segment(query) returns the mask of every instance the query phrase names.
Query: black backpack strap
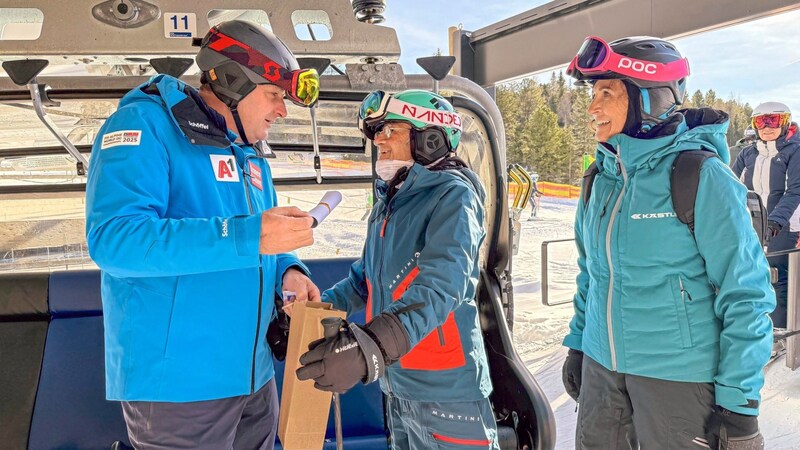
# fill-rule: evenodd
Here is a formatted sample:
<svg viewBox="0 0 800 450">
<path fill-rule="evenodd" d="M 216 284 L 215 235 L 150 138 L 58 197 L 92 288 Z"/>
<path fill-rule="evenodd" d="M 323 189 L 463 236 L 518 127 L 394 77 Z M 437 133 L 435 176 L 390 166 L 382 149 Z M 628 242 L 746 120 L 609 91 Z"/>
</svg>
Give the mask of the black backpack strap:
<svg viewBox="0 0 800 450">
<path fill-rule="evenodd" d="M 597 167 L 596 162 L 593 162 L 587 169 L 584 174 L 582 182 L 582 200 L 585 208 L 588 203 L 590 198 L 594 180 L 599 171 Z"/>
<path fill-rule="evenodd" d="M 718 156 L 715 152 L 704 150 L 691 150 L 680 152 L 673 162 L 670 177 L 670 185 L 673 207 L 679 220 L 688 226 L 691 233 L 694 234 L 695 201 L 699 184 L 700 172 L 702 165 L 707 159 Z"/>
</svg>

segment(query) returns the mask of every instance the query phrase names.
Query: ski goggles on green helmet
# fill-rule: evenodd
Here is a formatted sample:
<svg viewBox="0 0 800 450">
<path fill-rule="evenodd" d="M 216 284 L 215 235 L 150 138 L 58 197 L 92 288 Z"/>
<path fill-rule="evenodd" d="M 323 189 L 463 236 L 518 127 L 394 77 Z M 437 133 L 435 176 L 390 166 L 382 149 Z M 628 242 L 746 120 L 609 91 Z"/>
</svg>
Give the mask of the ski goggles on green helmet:
<svg viewBox="0 0 800 450">
<path fill-rule="evenodd" d="M 362 102 L 358 115 L 358 128 L 369 140 L 374 140 L 375 135 L 382 127 L 378 126 L 386 115 L 388 102 L 391 96 L 380 90 L 376 90 L 368 94 Z"/>
<path fill-rule="evenodd" d="M 407 121 L 416 129 L 424 129 L 428 127 L 449 127 L 460 131 L 462 127 L 461 117 L 455 112 L 429 108 L 401 100 L 378 89 L 368 94 L 362 102 L 358 116 L 358 128 L 369 140 L 374 140 L 375 134 L 380 131 L 382 123 L 388 120 L 395 121 Z"/>
</svg>

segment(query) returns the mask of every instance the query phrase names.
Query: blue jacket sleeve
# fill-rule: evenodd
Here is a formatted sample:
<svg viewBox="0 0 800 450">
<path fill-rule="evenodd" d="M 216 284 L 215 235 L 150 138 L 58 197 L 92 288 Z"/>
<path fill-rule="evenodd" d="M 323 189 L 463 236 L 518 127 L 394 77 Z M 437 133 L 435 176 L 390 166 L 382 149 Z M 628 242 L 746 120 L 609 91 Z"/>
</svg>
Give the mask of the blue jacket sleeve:
<svg viewBox="0 0 800 450">
<path fill-rule="evenodd" d="M 343 279 L 337 283 L 331 288 L 323 292 L 322 297 L 323 302 L 332 303 L 335 309 L 347 311 L 348 316 L 365 308 L 368 295 L 368 290 L 364 271 L 363 252 L 362 257 L 355 261 L 351 266 L 348 278 Z"/>
<path fill-rule="evenodd" d="M 573 299 L 574 314 L 569 324 L 569 332 L 563 341 L 564 345 L 572 349 L 578 350 L 582 350 L 582 339 L 585 322 L 585 314 L 586 300 L 589 283 L 589 276 L 586 263 L 586 254 L 583 242 L 582 232 L 583 226 L 582 226 L 585 210 L 582 197 L 579 199 L 574 228 L 575 243 L 578 253 L 578 263 L 579 272 L 576 279 L 576 292 Z"/>
<path fill-rule="evenodd" d="M 708 159 L 702 167 L 696 201 L 695 236 L 700 254 L 704 258 L 709 279 L 718 290 L 713 306 L 715 314 L 721 323 L 718 371 L 714 379 L 717 404 L 729 410 L 745 415 L 757 415 L 760 402 L 760 390 L 764 384 L 763 369 L 770 356 L 772 340 L 772 324 L 768 314 L 775 308 L 775 294 L 770 284 L 769 269 L 764 253 L 759 243 L 746 207 L 746 189 L 733 176 L 721 160 Z"/>
<path fill-rule="evenodd" d="M 159 139 L 155 124 L 164 123 L 163 111 L 127 108 L 122 108 L 110 117 L 102 129 L 93 147 L 87 184 L 86 226 L 88 247 L 91 256 L 101 269 L 115 276 L 132 277 L 175 276 L 256 267 L 259 263 L 260 216 L 208 217 L 169 219 L 164 217 L 168 206 L 170 189 L 168 153 Z M 139 145 L 117 145 L 102 149 L 103 135 L 124 130 L 139 131 Z"/>
<path fill-rule="evenodd" d="M 406 330 L 412 347 L 445 322 L 449 314 L 465 301 L 469 292 L 474 293 L 477 280 L 476 264 L 480 245 L 485 235 L 483 228 L 483 208 L 476 193 L 466 185 L 459 185 L 449 190 L 437 200 L 437 205 L 429 221 L 425 237 L 426 244 L 421 250 L 417 262 L 419 272 L 402 296 L 385 311 L 393 313 L 410 306 L 422 306 L 398 315 Z"/>
<path fill-rule="evenodd" d="M 775 221 L 785 227 L 787 227 L 790 219 L 800 204 L 800 145 L 794 145 L 794 151 L 788 153 L 788 159 L 786 177 L 786 190 L 772 211 L 769 215 L 769 220 Z"/>
</svg>

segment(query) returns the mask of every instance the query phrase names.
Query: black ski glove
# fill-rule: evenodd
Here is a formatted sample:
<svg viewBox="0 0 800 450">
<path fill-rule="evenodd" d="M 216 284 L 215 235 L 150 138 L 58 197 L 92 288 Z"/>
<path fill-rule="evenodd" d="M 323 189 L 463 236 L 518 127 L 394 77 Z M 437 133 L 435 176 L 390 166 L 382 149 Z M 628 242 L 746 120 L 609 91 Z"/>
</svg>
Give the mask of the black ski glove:
<svg viewBox="0 0 800 450">
<path fill-rule="evenodd" d="M 719 406 L 715 406 L 714 410 L 709 419 L 706 437 L 709 443 L 709 447 L 714 450 L 760 450 L 764 448 L 764 440 L 759 431 L 757 416 L 742 415 L 728 410 Z"/>
<path fill-rule="evenodd" d="M 566 392 L 577 402 L 580 390 L 582 381 L 582 372 L 583 352 L 578 350 L 570 349 L 562 368 L 562 379 Z"/>
<path fill-rule="evenodd" d="M 363 328 L 355 324 L 348 324 L 345 320 L 340 320 L 338 333 L 333 336 L 317 340 L 309 344 L 309 351 L 300 357 L 300 362 L 303 366 L 297 369 L 296 374 L 300 380 L 314 379 L 316 388 L 322 390 L 343 393 L 359 382 L 366 384 L 375 381 L 383 375 L 387 366 L 397 361 L 410 350 L 410 343 L 404 328 L 399 320 L 394 314 L 382 313 Z"/>
<path fill-rule="evenodd" d="M 775 221 L 769 219 L 768 224 L 768 237 L 773 238 L 777 237 L 777 236 L 780 232 L 782 228 L 780 224 Z"/>
</svg>

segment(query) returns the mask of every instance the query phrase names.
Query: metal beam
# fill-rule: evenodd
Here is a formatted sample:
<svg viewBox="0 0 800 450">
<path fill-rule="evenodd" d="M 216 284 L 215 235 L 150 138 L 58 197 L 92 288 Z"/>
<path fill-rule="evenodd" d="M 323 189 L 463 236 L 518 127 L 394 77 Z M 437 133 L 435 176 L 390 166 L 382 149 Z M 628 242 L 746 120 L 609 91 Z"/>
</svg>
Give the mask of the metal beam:
<svg viewBox="0 0 800 450">
<path fill-rule="evenodd" d="M 35 8 L 43 13 L 40 38 L 33 40 L 0 40 L 0 60 L 5 60 L 32 57 L 49 59 L 52 64 L 92 64 L 96 65 L 145 63 L 153 57 L 168 56 L 193 57 L 198 48 L 191 46 L 191 38 L 169 38 L 165 36 L 165 23 L 172 14 L 194 14 L 196 18 L 196 36 L 202 37 L 210 27 L 208 18 L 236 18 L 247 10 L 262 11 L 272 30 L 298 56 L 324 56 L 336 63 L 357 63 L 368 57 L 383 62 L 393 62 L 399 60 L 400 48 L 395 30 L 387 27 L 362 23 L 355 19 L 349 0 L 220 0 L 149 0 L 159 8 L 159 18 L 135 28 L 120 28 L 102 22 L 93 16 L 92 8 L 104 0 L 70 0 L 66 3 L 47 0 L 3 0 L 2 8 Z M 331 38 L 327 40 L 300 40 L 295 31 L 295 26 L 323 21 L 326 16 Z M 0 17 L 0 31 L 10 23 L 19 23 L 28 19 Z"/>
<path fill-rule="evenodd" d="M 488 86 L 562 66 L 572 58 L 587 35 L 596 35 L 608 40 L 637 35 L 647 35 L 664 38 L 677 38 L 725 27 L 800 8 L 800 2 L 793 0 L 557 0 L 473 32 L 453 31 L 451 38 L 455 46 L 454 55 L 474 56 L 473 65 L 468 58 L 459 59 L 454 70 L 455 75 L 470 76 L 479 85 Z M 462 39 L 462 34 L 468 36 L 467 40 Z"/>
</svg>

